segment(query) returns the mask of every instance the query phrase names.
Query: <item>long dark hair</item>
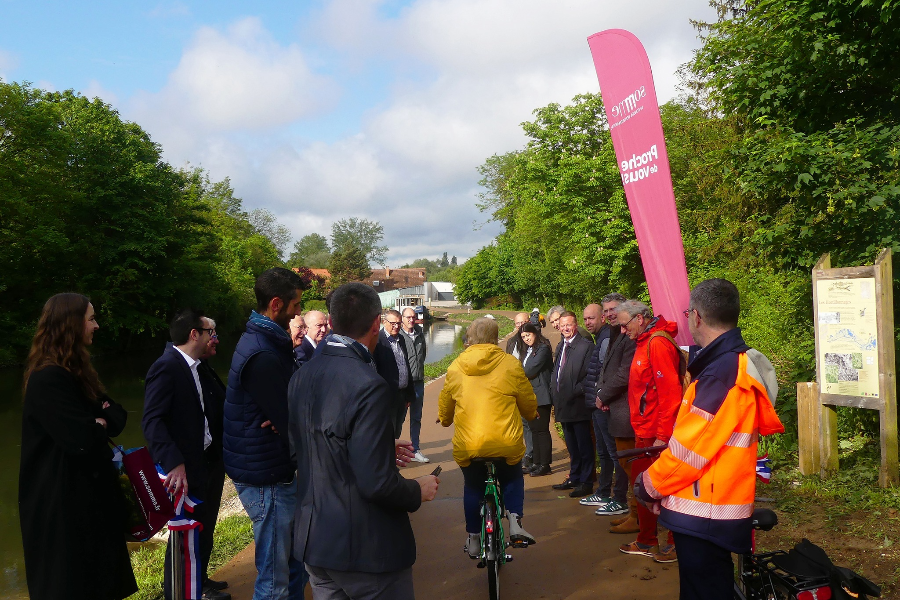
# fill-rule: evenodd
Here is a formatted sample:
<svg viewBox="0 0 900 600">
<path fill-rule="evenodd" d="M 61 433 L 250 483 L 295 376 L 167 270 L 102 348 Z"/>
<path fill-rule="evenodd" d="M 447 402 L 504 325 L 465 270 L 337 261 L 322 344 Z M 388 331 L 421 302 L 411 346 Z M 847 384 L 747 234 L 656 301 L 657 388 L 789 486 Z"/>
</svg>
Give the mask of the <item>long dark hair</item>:
<svg viewBox="0 0 900 600">
<path fill-rule="evenodd" d="M 79 381 L 85 393 L 90 399 L 95 400 L 105 393 L 105 389 L 91 363 L 89 354 L 84 342 L 85 318 L 90 301 L 86 296 L 75 293 L 60 293 L 49 298 L 43 308 L 29 354 L 23 382 L 23 392 L 26 388 L 31 374 L 48 366 L 55 365 L 65 368 Z"/>
<path fill-rule="evenodd" d="M 521 341 L 523 350 L 520 354 L 520 361 L 524 361 L 525 356 L 527 353 L 527 346 L 521 338 L 521 334 L 527 332 L 533 334 L 535 337 L 535 341 L 533 345 L 536 351 L 538 345 L 543 344 L 552 349 L 552 347 L 548 339 L 543 336 L 540 327 L 530 322 L 527 322 L 520 327 L 519 334 L 519 338 Z"/>
</svg>

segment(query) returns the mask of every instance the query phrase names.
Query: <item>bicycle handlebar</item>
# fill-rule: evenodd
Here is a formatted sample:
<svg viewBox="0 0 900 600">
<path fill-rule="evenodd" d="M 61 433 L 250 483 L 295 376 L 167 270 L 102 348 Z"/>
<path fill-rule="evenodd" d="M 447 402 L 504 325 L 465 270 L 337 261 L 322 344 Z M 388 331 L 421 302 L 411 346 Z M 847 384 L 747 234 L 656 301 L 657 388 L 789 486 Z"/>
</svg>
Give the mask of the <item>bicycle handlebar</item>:
<svg viewBox="0 0 900 600">
<path fill-rule="evenodd" d="M 667 443 L 662 445 L 653 446 L 617 451 L 616 454 L 617 458 L 621 459 L 628 458 L 647 457 L 651 457 L 660 453 L 668 447 Z"/>
</svg>

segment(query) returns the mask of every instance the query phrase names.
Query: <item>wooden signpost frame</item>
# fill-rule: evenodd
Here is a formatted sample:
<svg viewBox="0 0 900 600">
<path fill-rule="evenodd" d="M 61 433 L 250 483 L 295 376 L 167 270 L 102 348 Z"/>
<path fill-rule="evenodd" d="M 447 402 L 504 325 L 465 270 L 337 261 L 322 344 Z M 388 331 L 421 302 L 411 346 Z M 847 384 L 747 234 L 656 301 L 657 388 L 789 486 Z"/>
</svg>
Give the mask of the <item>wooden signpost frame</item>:
<svg viewBox="0 0 900 600">
<path fill-rule="evenodd" d="M 881 465 L 879 482 L 882 487 L 900 484 L 898 463 L 897 408 L 896 390 L 892 260 L 890 248 L 879 253 L 874 265 L 831 269 L 829 254 L 823 255 L 812 270 L 817 383 L 798 383 L 798 416 L 800 427 L 800 453 L 801 473 L 819 472 L 823 476 L 838 469 L 836 413 L 834 406 L 845 406 L 876 410 L 880 412 L 880 429 Z M 874 278 L 875 284 L 879 398 L 823 393 L 824 367 L 820 360 L 818 281 L 827 280 L 858 279 L 856 278 Z"/>
</svg>

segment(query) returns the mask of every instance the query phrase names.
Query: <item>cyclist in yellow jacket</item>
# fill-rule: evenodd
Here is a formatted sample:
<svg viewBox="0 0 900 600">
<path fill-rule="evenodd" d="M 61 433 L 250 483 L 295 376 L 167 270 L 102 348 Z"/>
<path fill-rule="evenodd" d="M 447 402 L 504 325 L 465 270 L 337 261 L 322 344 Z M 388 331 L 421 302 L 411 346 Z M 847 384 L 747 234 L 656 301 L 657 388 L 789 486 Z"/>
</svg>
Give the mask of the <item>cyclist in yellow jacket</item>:
<svg viewBox="0 0 900 600">
<path fill-rule="evenodd" d="M 469 346 L 450 366 L 439 399 L 439 419 L 444 428 L 456 423 L 453 438 L 453 457 L 461 469 L 464 479 L 464 509 L 468 536 L 466 550 L 471 558 L 477 558 L 480 552 L 481 521 L 478 509 L 485 492 L 486 468 L 483 462 L 471 462 L 474 457 L 493 457 L 506 459 L 495 465 L 509 519 L 511 540 L 535 544 L 535 538 L 521 527 L 524 504 L 524 482 L 521 462 L 525 452 L 522 419 L 533 420 L 538 417 L 536 396 L 520 362 L 497 346 L 498 328 L 496 321 L 490 318 L 478 318 L 465 332 Z"/>
<path fill-rule="evenodd" d="M 740 309 L 738 289 L 725 279 L 710 279 L 699 284 L 691 291 L 688 324 L 695 342 L 701 347 L 687 367 L 693 379 L 683 399 L 668 447 L 636 483 L 636 497 L 660 511 L 659 522 L 673 532 L 678 553 L 681 600 L 731 600 L 733 592 L 733 568 L 731 553 L 748 552 L 751 546 L 751 521 L 755 492 L 758 436 L 785 431 L 772 406 L 778 390 L 771 364 L 762 354 L 746 345 L 737 326 Z"/>
</svg>

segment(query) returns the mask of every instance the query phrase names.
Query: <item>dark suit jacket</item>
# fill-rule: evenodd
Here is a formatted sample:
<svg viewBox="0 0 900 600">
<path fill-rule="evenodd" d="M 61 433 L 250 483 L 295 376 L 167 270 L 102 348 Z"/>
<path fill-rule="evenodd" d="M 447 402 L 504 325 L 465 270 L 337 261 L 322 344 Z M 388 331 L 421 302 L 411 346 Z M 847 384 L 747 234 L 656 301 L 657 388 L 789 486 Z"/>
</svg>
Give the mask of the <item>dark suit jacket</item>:
<svg viewBox="0 0 900 600">
<path fill-rule="evenodd" d="M 559 367 L 564 341 L 560 341 L 556 349 L 556 356 L 552 371 L 550 385 L 556 420 L 560 422 L 571 422 L 591 420 L 591 411 L 585 406 L 583 384 L 594 347 L 593 343 L 576 333 L 567 352 L 566 362 L 557 382 Z"/>
<path fill-rule="evenodd" d="M 635 342 L 626 335 L 621 333 L 619 328 L 613 328 L 610 338 L 610 344 L 598 378 L 597 387 L 597 396 L 604 405 L 609 406 L 609 432 L 615 437 L 635 437 L 630 421 L 630 413 L 627 395 L 630 370 L 635 351 Z"/>
<path fill-rule="evenodd" d="M 152 457 L 167 473 L 183 462 L 187 474 L 189 493 L 202 500 L 206 484 L 207 475 L 204 460 L 204 414 L 191 371 L 183 357 L 174 346 L 169 345 L 149 370 L 145 382 L 145 398 L 142 428 Z M 205 404 L 212 409 L 215 403 L 211 400 Z M 210 422 L 217 415 L 207 415 Z"/>
<path fill-rule="evenodd" d="M 298 497 L 294 529 L 294 557 L 315 567 L 347 571 L 383 573 L 409 568 L 416 559 L 415 540 L 407 513 L 418 509 L 421 503 L 419 484 L 402 476 L 395 464 L 395 451 L 389 386 L 369 364 L 368 352 L 360 346 L 361 354 L 348 347 L 328 343 L 317 358 L 296 372 L 289 385 L 288 398 L 290 418 L 289 435 L 298 463 Z"/>
<path fill-rule="evenodd" d="M 552 352 L 549 345 L 541 343 L 535 346 L 535 352 L 523 366 L 526 375 L 530 380 L 536 396 L 538 406 L 543 406 L 550 405 L 552 401 L 550 394 L 550 385 L 551 373 L 553 365 Z M 525 350 L 527 353 L 527 345 Z"/>
<path fill-rule="evenodd" d="M 406 360 L 403 365 L 406 369 L 408 385 L 403 390 L 399 390 L 399 371 L 396 359 L 390 344 L 389 337 L 384 330 L 381 330 L 376 348 L 374 352 L 374 359 L 378 374 L 387 381 L 396 404 L 409 403 L 416 397 L 413 387 L 408 363 L 409 359 L 407 347 L 403 336 L 398 334 L 400 347 Z"/>
<path fill-rule="evenodd" d="M 311 359 L 316 349 L 306 336 L 304 336 L 302 343 L 293 349 L 296 364 L 299 367 Z"/>
</svg>

